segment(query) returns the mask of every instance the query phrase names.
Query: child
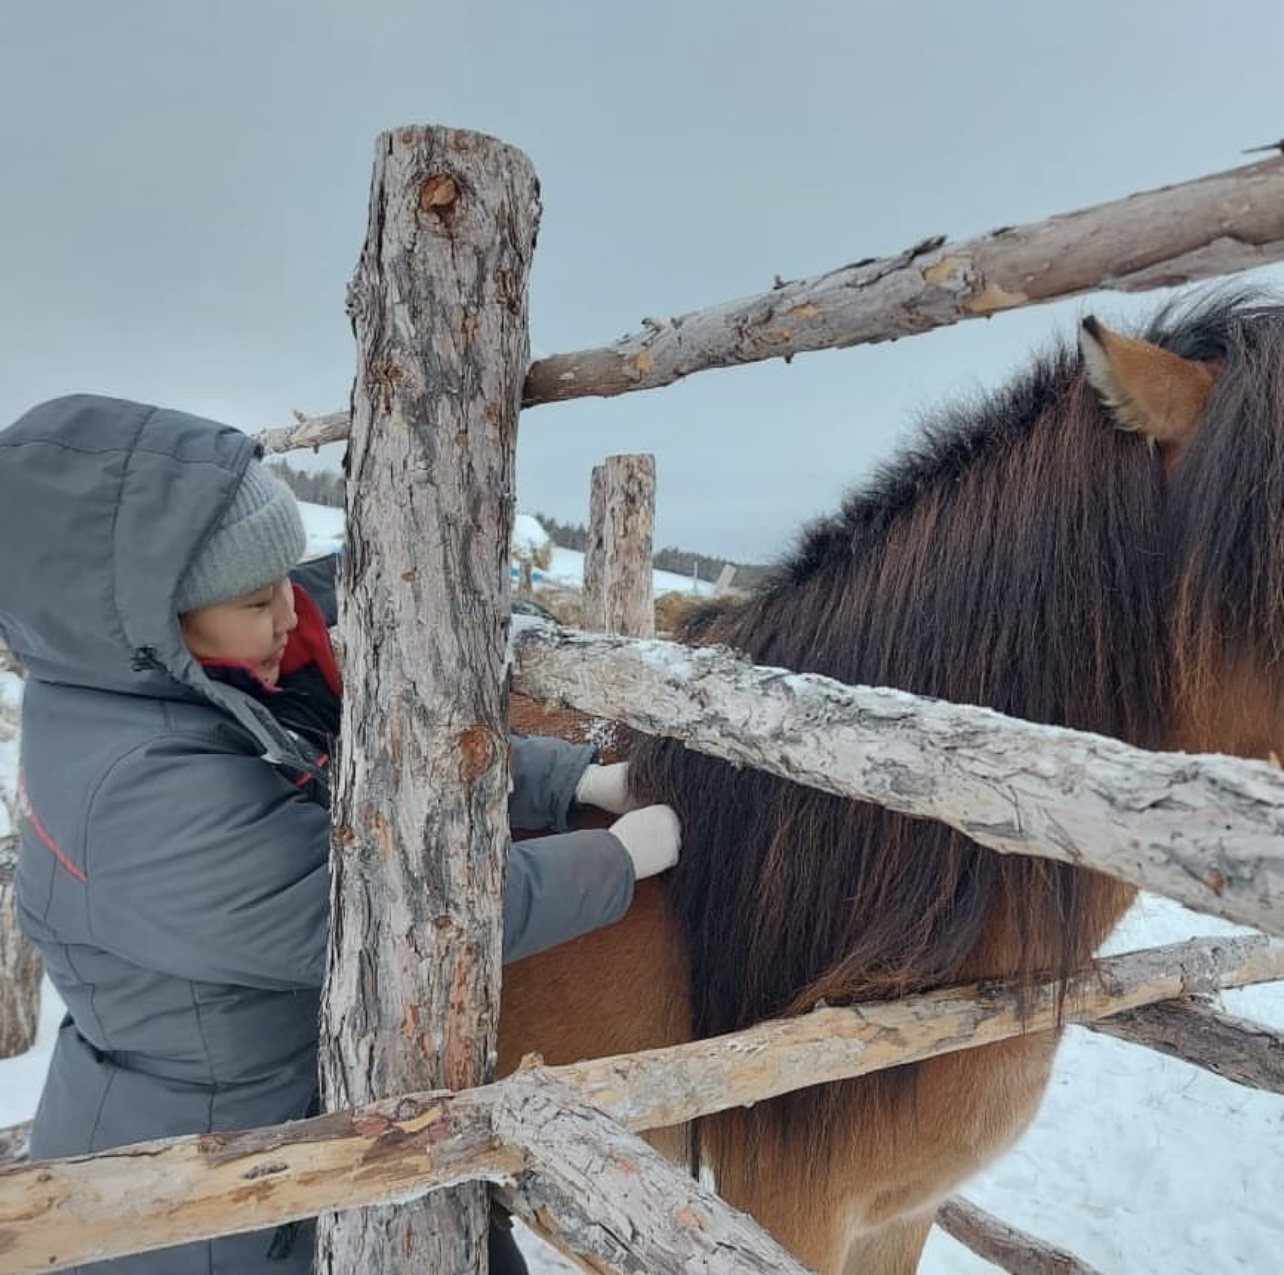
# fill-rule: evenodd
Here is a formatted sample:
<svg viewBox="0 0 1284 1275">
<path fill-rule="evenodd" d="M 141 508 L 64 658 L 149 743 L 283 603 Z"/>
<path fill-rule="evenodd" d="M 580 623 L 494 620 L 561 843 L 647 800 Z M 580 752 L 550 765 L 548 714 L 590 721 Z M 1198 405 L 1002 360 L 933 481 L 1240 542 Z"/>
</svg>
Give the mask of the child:
<svg viewBox="0 0 1284 1275">
<path fill-rule="evenodd" d="M 31 1135 L 34 1158 L 76 1155 L 158 1137 L 249 1128 L 301 1117 L 316 1111 L 318 1019 L 328 920 L 328 760 L 338 727 L 340 684 L 321 609 L 306 589 L 286 579 L 305 549 L 303 526 L 293 496 L 262 469 L 253 440 L 228 426 L 131 402 L 79 395 L 39 405 L 0 435 L 0 633 L 26 669 L 19 782 L 21 841 L 17 894 L 20 920 L 67 1007 Z M 631 901 L 633 881 L 675 863 L 680 833 L 672 810 L 658 805 L 626 813 L 627 782 L 622 768 L 595 766 L 589 749 L 549 739 L 514 740 L 511 820 L 520 826 L 562 829 L 577 799 L 622 815 L 608 830 L 565 833 L 512 844 L 504 905 L 504 957 L 513 960 L 620 918 Z M 200 1242 L 86 1268 L 132 1275 L 236 1275 L 311 1270 L 311 1225 Z M 501 1239 L 496 1263 L 522 1269 L 515 1247 Z"/>
</svg>

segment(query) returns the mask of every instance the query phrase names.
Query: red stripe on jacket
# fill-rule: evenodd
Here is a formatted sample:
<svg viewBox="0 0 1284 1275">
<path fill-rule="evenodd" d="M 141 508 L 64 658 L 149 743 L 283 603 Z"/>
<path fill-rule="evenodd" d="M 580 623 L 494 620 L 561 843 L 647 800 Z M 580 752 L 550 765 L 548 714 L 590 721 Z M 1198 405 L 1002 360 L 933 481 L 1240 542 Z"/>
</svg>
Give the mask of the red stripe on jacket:
<svg viewBox="0 0 1284 1275">
<path fill-rule="evenodd" d="M 51 853 L 60 866 L 81 883 L 87 883 L 87 873 L 77 865 L 61 850 L 32 807 L 25 779 L 25 772 L 20 771 L 18 776 L 17 795 L 20 815 L 27 821 L 39 839 Z"/>
</svg>

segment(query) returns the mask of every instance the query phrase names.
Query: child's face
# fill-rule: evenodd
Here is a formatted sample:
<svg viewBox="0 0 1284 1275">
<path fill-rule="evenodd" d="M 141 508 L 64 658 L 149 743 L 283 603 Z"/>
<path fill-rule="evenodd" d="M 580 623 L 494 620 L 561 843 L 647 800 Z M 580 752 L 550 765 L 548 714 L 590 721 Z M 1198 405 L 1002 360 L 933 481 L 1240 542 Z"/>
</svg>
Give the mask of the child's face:
<svg viewBox="0 0 1284 1275">
<path fill-rule="evenodd" d="M 253 593 L 192 611 L 180 616 L 180 625 L 186 646 L 197 659 L 248 664 L 266 684 L 276 684 L 288 635 L 297 625 L 292 584 L 284 578 Z"/>
</svg>

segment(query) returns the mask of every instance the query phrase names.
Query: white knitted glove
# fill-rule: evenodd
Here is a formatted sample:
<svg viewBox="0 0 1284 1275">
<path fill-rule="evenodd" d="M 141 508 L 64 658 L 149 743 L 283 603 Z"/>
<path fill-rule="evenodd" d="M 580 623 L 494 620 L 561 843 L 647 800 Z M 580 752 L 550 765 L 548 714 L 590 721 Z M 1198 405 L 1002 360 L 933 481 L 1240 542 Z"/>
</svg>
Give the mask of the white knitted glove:
<svg viewBox="0 0 1284 1275">
<path fill-rule="evenodd" d="M 580 804 L 593 806 L 612 813 L 622 814 L 631 808 L 631 802 L 628 785 L 629 763 L 622 762 L 606 765 L 591 764 L 587 766 L 576 787 L 575 800 Z"/>
<path fill-rule="evenodd" d="M 623 844 L 633 863 L 636 878 L 641 879 L 655 875 L 672 867 L 677 863 L 681 841 L 681 826 L 675 811 L 668 805 L 661 804 L 642 807 L 624 814 L 608 828 Z"/>
</svg>

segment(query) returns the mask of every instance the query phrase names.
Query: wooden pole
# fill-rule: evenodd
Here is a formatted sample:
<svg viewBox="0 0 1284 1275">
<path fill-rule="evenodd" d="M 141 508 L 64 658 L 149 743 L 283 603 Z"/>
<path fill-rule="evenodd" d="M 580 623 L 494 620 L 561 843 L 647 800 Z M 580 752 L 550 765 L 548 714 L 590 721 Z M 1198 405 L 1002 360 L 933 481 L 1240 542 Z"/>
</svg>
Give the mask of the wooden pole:
<svg viewBox="0 0 1284 1275">
<path fill-rule="evenodd" d="M 817 351 L 893 340 L 1009 309 L 1106 290 L 1131 291 L 1173 286 L 1284 260 L 1284 159 L 1278 158 L 1021 226 L 1010 226 L 966 242 L 950 242 L 942 234 L 920 243 L 891 258 L 868 258 L 812 278 L 777 282 L 768 292 L 670 318 L 643 320 L 643 327 L 605 347 L 546 358 L 532 367 L 524 395 L 527 406 L 590 395 L 609 396 L 671 384 L 694 372 Z"/>
<path fill-rule="evenodd" d="M 686 1167 L 672 1163 L 635 1134 L 626 1131 L 598 1107 L 583 1102 L 574 1091 L 541 1073 L 519 1071 L 503 1082 L 507 1097 L 493 1108 L 492 1125 L 503 1143 L 522 1149 L 526 1167 L 521 1175 L 495 1193 L 511 1212 L 529 1221 L 545 1240 L 598 1275 L 688 1275 L 808 1275 L 808 1271 L 750 1216 L 739 1212 L 691 1176 Z"/>
<path fill-rule="evenodd" d="M 333 842 L 333 922 L 321 1035 L 323 1092 L 327 1109 L 356 1105 L 410 1090 L 471 1088 L 491 1078 L 499 1001 L 502 872 L 508 840 L 507 702 L 503 682 L 509 616 L 508 561 L 513 520 L 516 431 L 522 380 L 528 360 L 527 283 L 539 214 L 536 176 L 525 155 L 491 138 L 447 128 L 405 127 L 381 136 L 377 146 L 367 239 L 348 298 L 359 354 L 347 472 L 347 542 L 341 574 L 340 634 L 345 656 L 342 763 L 338 769 Z M 416 1204 L 349 1212 L 321 1223 L 318 1270 L 340 1275 L 419 1271 L 463 1272 L 479 1268 L 487 1227 L 484 1187 L 473 1183 Z"/>
<path fill-rule="evenodd" d="M 1225 1013 L 1213 1004 L 1191 998 L 1144 1006 L 1090 1024 L 1091 1029 L 1123 1041 L 1148 1047 L 1247 1087 L 1284 1095 L 1284 1033 L 1269 1025 Z"/>
<path fill-rule="evenodd" d="M 1004 1222 L 963 1198 L 956 1197 L 945 1202 L 937 1214 L 937 1224 L 948 1234 L 1009 1275 L 1100 1275 L 1099 1271 L 1074 1256 Z"/>
<path fill-rule="evenodd" d="M 31 1128 L 31 1121 L 24 1121 L 16 1125 L 0 1128 L 0 1169 L 27 1161 L 29 1157 L 29 1143 Z"/>
<path fill-rule="evenodd" d="M 14 1057 L 29 1050 L 34 1042 L 39 1020 L 42 965 L 34 948 L 25 940 L 17 925 L 15 889 L 17 858 L 18 794 L 0 779 L 0 830 L 4 831 L 0 838 L 0 1058 Z M 7 647 L 0 643 L 0 763 L 11 756 L 16 770 L 21 690 L 21 671 Z M 9 768 L 0 764 L 0 772 Z"/>
<path fill-rule="evenodd" d="M 42 965 L 34 948 L 25 940 L 18 927 L 14 892 L 15 848 L 0 844 L 0 1059 L 15 1057 L 29 1050 L 34 1042 L 39 1020 Z"/>
<path fill-rule="evenodd" d="M 647 454 L 612 455 L 592 471 L 589 538 L 585 562 L 583 627 L 589 630 L 642 638 L 654 637 L 655 629 L 652 555 L 655 493 L 655 458 Z"/>
</svg>

